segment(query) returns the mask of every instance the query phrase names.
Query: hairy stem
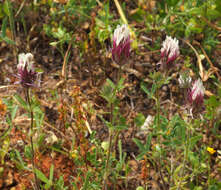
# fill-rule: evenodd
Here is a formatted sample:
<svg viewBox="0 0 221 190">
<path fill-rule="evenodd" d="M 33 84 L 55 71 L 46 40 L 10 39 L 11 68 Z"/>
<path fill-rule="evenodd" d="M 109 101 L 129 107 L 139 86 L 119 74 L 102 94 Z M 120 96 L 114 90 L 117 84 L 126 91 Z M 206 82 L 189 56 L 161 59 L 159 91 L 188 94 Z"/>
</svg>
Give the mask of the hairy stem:
<svg viewBox="0 0 221 190">
<path fill-rule="evenodd" d="M 34 178 L 36 187 L 37 190 L 40 190 L 40 188 L 37 178 L 35 171 L 35 161 L 34 163 L 35 154 L 33 142 L 33 126 L 34 116 L 32 108 L 30 99 L 29 88 L 27 88 L 26 91 L 26 99 L 29 106 L 29 109 L 31 117 L 31 123 L 30 128 L 31 132 L 30 137 L 31 147 L 32 155 L 31 159 L 32 165 L 32 169 L 34 174 Z"/>
<path fill-rule="evenodd" d="M 189 142 L 190 136 L 189 125 L 187 128 L 187 140 L 185 146 L 185 153 L 183 162 L 182 166 L 183 165 L 181 172 L 181 176 L 178 186 L 177 190 L 178 189 L 179 190 L 182 182 L 182 177 L 183 177 L 185 172 L 183 171 L 185 171 L 186 163 L 188 155 L 189 149 Z"/>
<path fill-rule="evenodd" d="M 103 190 L 107 190 L 107 182 L 109 174 L 109 167 L 110 157 L 112 146 L 112 142 L 113 136 L 112 129 L 109 129 L 109 144 L 107 158 L 105 168 L 105 173 L 103 186 Z M 113 111 L 114 107 L 112 102 L 111 104 L 110 109 L 110 121 L 112 125 L 113 123 Z"/>
<path fill-rule="evenodd" d="M 160 101 L 159 92 L 159 88 L 157 88 L 156 95 L 156 100 L 157 116 L 157 131 L 160 131 Z M 162 162 L 161 155 L 161 151 L 160 149 L 159 163 L 158 161 L 159 167 L 160 177 L 163 183 L 163 189 L 166 190 L 166 183 L 163 176 L 162 172 L 161 163 Z M 157 135 L 157 144 L 159 144 L 161 150 L 160 135 L 161 134 Z"/>
</svg>

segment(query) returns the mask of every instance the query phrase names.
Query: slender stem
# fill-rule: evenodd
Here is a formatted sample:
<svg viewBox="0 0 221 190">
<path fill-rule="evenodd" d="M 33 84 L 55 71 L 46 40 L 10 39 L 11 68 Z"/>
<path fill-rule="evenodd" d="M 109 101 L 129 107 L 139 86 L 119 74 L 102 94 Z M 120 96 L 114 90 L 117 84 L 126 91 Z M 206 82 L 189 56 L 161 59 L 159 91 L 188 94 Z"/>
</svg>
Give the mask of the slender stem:
<svg viewBox="0 0 221 190">
<path fill-rule="evenodd" d="M 159 92 L 159 88 L 157 88 L 156 93 L 156 99 L 157 115 L 157 131 L 160 131 L 160 101 Z M 166 184 L 162 174 L 161 161 L 162 163 L 161 155 L 161 151 L 160 149 L 159 163 L 158 161 L 159 167 L 160 177 L 163 183 L 163 189 L 165 190 L 166 188 Z M 160 148 L 161 150 L 160 138 L 160 134 L 158 134 L 157 137 L 157 144 L 159 143 Z"/>
<path fill-rule="evenodd" d="M 122 69 L 122 65 L 120 63 L 119 69 L 117 75 L 117 86 L 119 82 L 121 77 Z"/>
<path fill-rule="evenodd" d="M 122 68 L 122 63 L 120 63 L 117 75 L 117 79 L 116 83 L 117 81 L 117 87 L 119 84 L 119 82 L 121 78 Z M 118 150 L 117 149 L 117 144 L 120 133 L 120 129 L 119 131 L 117 131 L 115 136 L 113 144 L 115 144 L 113 146 L 115 147 L 114 151 Z"/>
<path fill-rule="evenodd" d="M 26 91 L 26 99 L 28 103 L 29 106 L 29 110 L 31 115 L 31 123 L 30 128 L 31 132 L 30 137 L 31 147 L 32 155 L 31 160 L 32 164 L 32 168 L 34 175 L 35 183 L 37 190 L 40 190 L 40 187 L 38 182 L 36 173 L 35 172 L 35 163 L 34 161 L 35 155 L 33 141 L 33 126 L 34 116 L 32 108 L 30 99 L 29 88 L 27 88 Z"/>
<path fill-rule="evenodd" d="M 117 143 L 118 137 L 120 133 L 118 130 L 116 134 L 114 141 L 113 138 L 113 137 L 115 134 L 113 130 L 114 129 L 109 129 L 109 144 L 107 158 L 105 168 L 105 173 L 103 186 L 103 190 L 107 190 L 107 181 L 109 174 L 110 170 L 109 172 L 110 157 L 112 149 L 112 147 L 115 143 L 115 146 L 117 146 Z M 122 69 L 122 65 L 120 62 L 119 67 L 119 69 L 117 73 L 117 78 L 116 76 L 117 81 L 116 82 L 117 84 L 114 90 L 115 92 L 114 91 L 115 96 L 117 95 L 118 87 L 121 75 Z M 114 125 L 114 121 L 115 123 L 113 116 L 114 107 L 114 103 L 112 102 L 110 106 L 110 122 L 113 127 Z"/>
<path fill-rule="evenodd" d="M 112 132 L 110 129 L 109 144 L 108 153 L 106 163 L 105 169 L 104 184 L 104 188 L 102 189 L 107 190 L 107 181 L 109 173 L 109 168 L 110 156 L 112 144 L 112 140 L 113 134 L 112 136 Z"/>
<path fill-rule="evenodd" d="M 157 131 L 161 130 L 160 129 L 160 100 L 159 93 L 159 89 L 157 88 L 156 94 L 157 98 L 156 96 L 157 100 L 156 101 L 157 111 Z M 158 135 L 157 137 L 159 137 Z"/>
<path fill-rule="evenodd" d="M 105 168 L 105 174 L 104 179 L 103 190 L 107 190 L 107 181 L 109 173 L 109 168 L 110 156 L 112 148 L 112 142 L 113 136 L 112 129 L 109 129 L 109 144 L 107 158 Z M 113 111 L 114 107 L 112 102 L 111 104 L 110 109 L 110 121 L 112 125 L 113 123 Z"/>
<path fill-rule="evenodd" d="M 187 139 L 185 147 L 185 153 L 184 157 L 182 170 L 181 173 L 181 178 L 180 179 L 182 179 L 182 177 L 184 174 L 185 169 L 186 165 L 187 155 L 188 157 L 189 146 L 189 142 L 190 136 L 189 125 L 187 128 Z M 177 190 L 178 189 L 179 190 L 180 188 L 180 187 L 182 180 L 180 180 L 179 183 Z"/>
<path fill-rule="evenodd" d="M 211 159 L 209 154 L 208 163 L 208 181 L 207 179 L 208 187 L 209 187 L 211 179 L 210 174 L 211 176 L 211 167 L 210 169 Z"/>
</svg>

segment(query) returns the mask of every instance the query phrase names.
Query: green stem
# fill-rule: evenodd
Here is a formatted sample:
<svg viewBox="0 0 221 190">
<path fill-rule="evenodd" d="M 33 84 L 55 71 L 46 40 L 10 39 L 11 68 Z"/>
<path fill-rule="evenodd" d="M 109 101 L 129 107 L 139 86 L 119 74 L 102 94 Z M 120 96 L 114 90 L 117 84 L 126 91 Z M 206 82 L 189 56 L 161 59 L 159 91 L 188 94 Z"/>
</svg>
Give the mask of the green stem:
<svg viewBox="0 0 221 190">
<path fill-rule="evenodd" d="M 114 141 L 113 138 L 114 133 L 113 129 L 110 128 L 109 131 L 109 145 L 107 157 L 105 168 L 105 173 L 104 177 L 103 190 L 107 190 L 107 182 L 110 170 L 110 157 L 112 149 L 112 143 L 114 146 L 115 142 L 117 146 L 117 143 L 118 137 L 120 133 L 121 132 L 117 131 Z M 116 82 L 117 84 L 115 88 L 114 91 L 115 96 L 117 95 L 118 87 L 121 75 L 122 69 L 122 64 L 120 64 L 116 79 L 118 80 Z M 114 107 L 114 103 L 112 102 L 110 106 L 110 121 L 112 128 L 114 125 L 116 117 L 114 120 L 113 115 Z"/>
<path fill-rule="evenodd" d="M 187 158 L 189 150 L 189 142 L 190 136 L 189 125 L 187 128 L 187 140 L 185 146 L 185 153 L 183 162 L 182 166 L 183 165 L 181 173 L 181 176 L 177 190 L 178 189 L 179 190 L 181 185 L 182 179 L 182 178 L 184 175 L 184 173 L 186 165 Z"/>
<path fill-rule="evenodd" d="M 34 160 L 35 156 L 34 148 L 33 139 L 33 126 L 34 116 L 32 108 L 30 99 L 29 88 L 27 88 L 26 91 L 26 99 L 28 103 L 29 107 L 29 109 L 31 116 L 31 123 L 30 127 L 31 131 L 30 134 L 31 132 L 30 137 L 31 147 L 32 155 L 31 159 L 32 165 L 32 171 L 33 169 L 35 183 L 37 190 L 40 190 L 40 187 L 38 182 L 36 173 L 35 172 L 35 167 L 36 169 Z"/>
<path fill-rule="evenodd" d="M 208 165 L 208 179 L 207 184 L 208 182 L 208 189 L 210 184 L 210 180 L 211 176 L 210 178 L 211 170 L 210 166 L 211 162 L 211 159 L 209 154 Z"/>
<path fill-rule="evenodd" d="M 159 91 L 158 87 L 156 93 L 157 99 L 156 99 L 157 113 L 157 131 L 160 131 L 160 99 L 159 95 Z M 159 138 L 161 136 L 158 135 L 157 137 Z"/>
<path fill-rule="evenodd" d="M 110 156 L 112 148 L 112 142 L 113 136 L 112 129 L 109 129 L 109 144 L 107 158 L 105 168 L 104 181 L 103 186 L 103 190 L 107 190 L 107 182 L 109 174 L 109 168 Z M 113 126 L 113 107 L 114 109 L 113 103 L 111 103 L 110 110 L 110 121 Z"/>
<path fill-rule="evenodd" d="M 158 161 L 160 176 L 160 177 L 163 183 L 163 188 L 164 190 L 166 189 L 166 185 L 165 181 L 163 177 L 161 165 L 162 161 L 161 156 L 161 145 L 160 141 L 161 143 L 160 139 L 161 135 L 159 134 L 157 134 L 157 143 L 158 145 L 159 143 L 160 149 L 159 163 Z M 156 99 L 157 115 L 157 133 L 160 131 L 160 101 L 159 92 L 159 88 L 157 88 L 156 93 Z"/>
<path fill-rule="evenodd" d="M 118 131 L 117 131 L 115 136 L 113 144 L 114 144 L 115 150 L 114 148 L 115 152 L 117 150 L 117 146 L 118 138 L 120 134 L 120 130 Z M 117 87 L 119 84 L 119 82 L 121 78 L 122 68 L 122 62 L 119 66 L 119 69 L 117 75 Z"/>
</svg>

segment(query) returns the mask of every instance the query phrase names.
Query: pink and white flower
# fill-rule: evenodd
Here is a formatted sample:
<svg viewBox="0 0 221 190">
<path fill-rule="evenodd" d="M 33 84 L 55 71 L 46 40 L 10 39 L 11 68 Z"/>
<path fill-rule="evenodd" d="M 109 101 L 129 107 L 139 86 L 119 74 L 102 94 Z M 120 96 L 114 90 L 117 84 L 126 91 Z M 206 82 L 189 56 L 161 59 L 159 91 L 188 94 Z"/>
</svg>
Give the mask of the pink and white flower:
<svg viewBox="0 0 221 190">
<path fill-rule="evenodd" d="M 23 87 L 28 88 L 34 86 L 34 83 L 37 77 L 37 73 L 36 73 L 33 65 L 34 61 L 33 56 L 31 53 L 26 53 L 28 54 L 20 53 L 18 57 L 18 62 L 19 62 L 17 66 L 18 72 L 18 77 L 20 81 L 19 82 Z"/>
<path fill-rule="evenodd" d="M 165 66 L 170 66 L 170 64 L 174 62 L 180 54 L 179 47 L 179 41 L 175 38 L 173 39 L 172 37 L 168 36 L 166 36 L 166 38 L 164 42 L 162 43 L 161 54 L 161 63 Z"/>
<path fill-rule="evenodd" d="M 112 58 L 116 63 L 121 64 L 122 64 L 122 61 L 128 58 L 130 54 L 130 42 L 131 44 L 130 37 L 130 31 L 126 24 L 121 25 L 123 26 L 118 25 L 114 32 L 113 40 L 112 57 Z"/>
<path fill-rule="evenodd" d="M 202 105 L 203 103 L 204 96 L 205 92 L 205 89 L 201 80 L 199 78 L 198 80 L 194 82 L 192 87 L 188 93 L 188 100 L 190 104 L 193 104 L 197 106 L 197 107 Z"/>
</svg>

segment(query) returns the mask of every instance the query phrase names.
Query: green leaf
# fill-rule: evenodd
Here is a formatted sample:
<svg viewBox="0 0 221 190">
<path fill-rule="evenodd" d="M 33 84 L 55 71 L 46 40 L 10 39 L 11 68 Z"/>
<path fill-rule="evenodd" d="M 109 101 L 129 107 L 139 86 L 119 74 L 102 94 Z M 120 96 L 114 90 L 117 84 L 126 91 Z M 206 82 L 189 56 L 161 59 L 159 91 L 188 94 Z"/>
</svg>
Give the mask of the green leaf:
<svg viewBox="0 0 221 190">
<path fill-rule="evenodd" d="M 24 153 L 25 157 L 31 159 L 32 157 L 32 153 L 31 146 L 30 145 L 26 145 L 24 149 Z"/>
<path fill-rule="evenodd" d="M 133 138 L 133 140 L 138 147 L 140 151 L 144 151 L 145 149 L 144 145 L 141 143 L 141 141 L 135 138 Z"/>
<path fill-rule="evenodd" d="M 25 163 L 24 163 L 19 151 L 16 149 L 15 148 L 15 152 L 18 159 L 20 163 L 20 165 L 22 168 L 20 169 L 26 169 Z"/>
<path fill-rule="evenodd" d="M 215 0 L 216 8 L 216 9 L 221 15 L 221 1 L 219 0 Z"/>
<path fill-rule="evenodd" d="M 122 144 L 121 140 L 119 140 L 118 145 L 119 152 L 120 162 L 122 163 L 123 160 L 121 159 L 123 158 L 122 153 Z"/>
<path fill-rule="evenodd" d="M 10 15 L 10 2 L 7 0 L 6 0 L 3 5 L 3 9 L 5 13 L 9 18 Z"/>
<path fill-rule="evenodd" d="M 116 96 L 115 86 L 113 82 L 111 80 L 107 79 L 107 80 L 103 87 L 102 88 L 101 93 L 101 97 L 103 97 L 109 104 L 114 103 L 114 102 L 116 99 L 115 95 Z"/>
<path fill-rule="evenodd" d="M 167 3 L 169 6 L 174 7 L 178 4 L 179 0 L 168 0 Z"/>
<path fill-rule="evenodd" d="M 145 120 L 146 119 L 142 113 L 140 113 L 135 117 L 134 121 L 136 126 L 140 127 L 144 124 Z"/>
<path fill-rule="evenodd" d="M 173 175 L 176 180 L 177 178 L 178 180 L 180 171 L 183 167 L 183 164 L 180 164 L 175 170 Z"/>
<path fill-rule="evenodd" d="M 82 190 L 87 190 L 89 185 L 89 179 L 91 175 L 91 173 L 92 172 L 88 171 L 86 177 Z"/>
<path fill-rule="evenodd" d="M 12 40 L 5 36 L 5 37 L 1 39 L 3 40 L 7 43 L 13 45 L 17 44 Z"/>
<path fill-rule="evenodd" d="M 147 138 L 145 146 L 145 150 L 147 151 L 151 150 L 150 149 L 151 144 L 152 136 L 151 134 L 147 136 Z"/>
<path fill-rule="evenodd" d="M 195 186 L 193 190 L 202 190 L 204 189 L 200 186 Z"/>
<path fill-rule="evenodd" d="M 214 108 L 218 107 L 221 103 L 218 101 L 217 100 L 216 96 L 212 95 L 214 96 L 212 96 L 206 101 L 206 105 L 209 106 L 213 107 Z"/>
<path fill-rule="evenodd" d="M 141 160 L 144 156 L 146 153 L 147 152 L 143 152 L 139 154 L 136 158 L 137 160 Z"/>
<path fill-rule="evenodd" d="M 27 110 L 29 109 L 28 104 L 21 98 L 22 97 L 17 94 L 16 93 L 13 97 L 21 106 Z"/>
<path fill-rule="evenodd" d="M 50 184 L 50 182 L 47 178 L 41 171 L 36 168 L 35 167 L 35 172 L 38 179 L 39 179 L 43 182 L 47 184 Z"/>
<path fill-rule="evenodd" d="M 117 88 L 117 90 L 120 91 L 124 88 L 124 84 L 123 86 L 125 80 L 126 79 L 122 78 L 118 81 Z"/>
<path fill-rule="evenodd" d="M 0 163 L 3 164 L 4 164 L 4 160 L 6 159 L 4 159 L 6 154 L 8 153 L 10 145 L 10 139 L 8 135 L 7 138 L 4 139 L 3 144 L 1 144 L 0 153 L 0 160 L 1 162 Z"/>
<path fill-rule="evenodd" d="M 187 13 L 188 13 L 192 15 L 201 15 L 203 11 L 201 7 L 196 7 L 192 8 L 188 10 L 187 9 Z"/>
<path fill-rule="evenodd" d="M 1 33 L 3 39 L 6 35 L 6 31 L 8 22 L 8 17 L 5 17 L 2 21 L 2 24 Z"/>
<path fill-rule="evenodd" d="M 51 186 L 53 182 L 53 177 L 54 169 L 54 165 L 52 164 L 50 168 L 50 173 L 49 178 Z"/>
<path fill-rule="evenodd" d="M 110 85 L 112 89 L 115 89 L 116 86 L 115 85 L 110 79 L 107 79 L 106 82 Z"/>
<path fill-rule="evenodd" d="M 141 85 L 141 89 L 147 94 L 149 98 L 152 98 L 152 94 L 150 93 L 146 87 L 144 82 L 142 82 Z"/>
<path fill-rule="evenodd" d="M 11 119 L 13 120 L 15 117 L 18 109 L 18 105 L 17 105 L 13 106 L 13 107 L 11 111 Z"/>
<path fill-rule="evenodd" d="M 192 167 L 197 168 L 198 170 L 199 164 L 199 159 L 198 155 L 191 151 L 189 151 L 188 156 L 189 159 L 191 163 Z"/>
<path fill-rule="evenodd" d="M 105 120 L 102 116 L 98 115 L 99 117 L 104 123 L 108 128 L 113 128 L 113 124 L 112 126 L 111 122 Z"/>
<path fill-rule="evenodd" d="M 198 136 L 191 137 L 190 142 L 190 147 L 192 147 L 192 149 L 201 138 L 202 140 L 202 135 L 198 135 Z"/>
<path fill-rule="evenodd" d="M 15 45 L 16 44 L 13 40 L 9 39 L 6 35 L 6 31 L 8 22 L 8 17 L 5 17 L 2 22 L 2 26 L 0 35 L 0 39 L 4 41 L 9 44 Z"/>
</svg>

